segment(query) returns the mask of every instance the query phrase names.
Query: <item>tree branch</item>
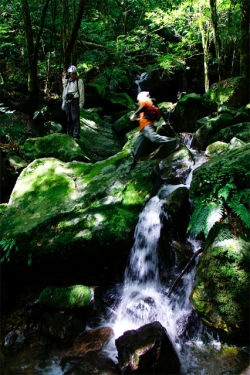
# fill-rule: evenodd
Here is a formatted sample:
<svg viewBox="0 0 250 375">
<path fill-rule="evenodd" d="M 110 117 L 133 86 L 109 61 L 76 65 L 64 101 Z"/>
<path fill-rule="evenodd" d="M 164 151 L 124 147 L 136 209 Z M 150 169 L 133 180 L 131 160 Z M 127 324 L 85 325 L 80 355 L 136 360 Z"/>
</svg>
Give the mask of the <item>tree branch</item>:
<svg viewBox="0 0 250 375">
<path fill-rule="evenodd" d="M 177 278 L 174 282 L 170 289 L 169 290 L 167 294 L 167 296 L 168 298 L 171 294 L 175 286 L 180 280 L 183 275 L 187 270 L 193 261 L 203 250 L 204 249 L 200 249 L 196 251 L 190 259 L 189 261 Z"/>
</svg>

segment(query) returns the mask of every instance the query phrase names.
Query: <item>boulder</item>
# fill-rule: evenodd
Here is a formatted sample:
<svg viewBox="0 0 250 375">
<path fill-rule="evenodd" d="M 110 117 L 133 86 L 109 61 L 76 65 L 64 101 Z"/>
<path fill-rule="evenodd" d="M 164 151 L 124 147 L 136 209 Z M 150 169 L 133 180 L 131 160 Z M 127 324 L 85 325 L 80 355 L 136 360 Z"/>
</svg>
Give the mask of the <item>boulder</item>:
<svg viewBox="0 0 250 375">
<path fill-rule="evenodd" d="M 212 143 L 209 145 L 207 147 L 205 151 L 205 155 L 209 157 L 217 156 L 219 155 L 228 149 L 228 144 L 224 142 L 217 141 L 217 142 Z"/>
<path fill-rule="evenodd" d="M 106 357 L 100 353 L 98 353 L 94 351 L 88 351 L 84 356 L 84 358 L 71 369 L 67 371 L 67 375 L 88 375 L 93 374 L 112 375 L 116 375 L 121 373 L 120 369 L 119 368 L 111 359 Z"/>
<path fill-rule="evenodd" d="M 41 330 L 44 335 L 51 336 L 58 339 L 64 343 L 70 343 L 83 331 L 85 327 L 82 321 L 78 318 L 77 318 L 75 314 L 70 313 L 66 313 L 64 310 L 60 312 L 52 313 L 46 312 L 46 313 L 41 324 Z"/>
<path fill-rule="evenodd" d="M 221 141 L 224 142 L 229 143 L 231 139 L 235 137 L 246 143 L 250 143 L 250 122 L 244 122 L 246 123 L 242 123 L 230 126 L 219 131 L 210 138 L 207 139 L 207 145 L 208 145 L 217 141 Z"/>
<path fill-rule="evenodd" d="M 39 138 L 30 138 L 26 140 L 24 144 L 20 149 L 20 155 L 27 160 L 33 160 L 45 157 L 53 157 L 58 159 L 62 161 L 70 161 L 74 160 L 85 161 L 89 161 L 89 159 L 74 138 L 69 136 L 65 134 L 52 134 L 47 136 Z"/>
<path fill-rule="evenodd" d="M 203 107 L 202 102 L 202 96 L 194 93 L 184 95 L 178 102 L 173 113 L 173 119 L 175 126 L 176 132 L 189 132 L 189 133 L 197 131 L 197 126 L 196 122 L 207 114 L 207 110 Z"/>
<path fill-rule="evenodd" d="M 103 347 L 108 343 L 114 334 L 112 327 L 103 327 L 97 328 L 86 332 L 83 336 L 75 340 L 73 344 L 69 349 L 64 355 L 61 360 L 60 364 L 64 367 L 67 362 L 72 361 L 78 361 L 84 357 L 89 352 L 100 352 Z"/>
<path fill-rule="evenodd" d="M 207 92 L 203 96 L 203 102 L 206 107 L 212 112 L 217 111 L 218 106 L 225 105 L 234 108 L 238 108 L 244 106 L 248 103 L 249 83 L 245 77 L 237 76 L 239 77 L 233 77 L 213 84 Z"/>
<path fill-rule="evenodd" d="M 211 118 L 206 118 L 196 122 L 199 125 L 201 125 L 195 133 L 194 132 L 193 139 L 191 145 L 191 147 L 196 148 L 204 151 L 208 143 L 208 139 L 212 138 L 213 136 L 221 130 L 225 128 L 229 128 L 231 126 L 233 118 L 230 114 L 224 113 L 223 113 Z M 218 139 L 216 140 L 222 141 L 222 139 Z"/>
<path fill-rule="evenodd" d="M 89 157 L 92 162 L 100 161 L 106 159 L 111 156 L 116 154 L 121 150 L 125 143 L 123 139 L 118 136 L 117 132 L 115 132 L 111 124 L 105 120 L 101 120 L 97 112 L 81 109 L 80 124 L 81 128 L 80 133 L 80 139 L 77 141 L 83 152 Z"/>
<path fill-rule="evenodd" d="M 92 306 L 96 303 L 98 303 L 96 296 L 97 292 L 97 287 L 89 287 L 82 285 L 73 285 L 75 286 L 59 287 L 50 286 L 43 289 L 39 297 L 39 301 L 41 305 L 51 309 L 64 310 L 70 310 L 80 308 L 87 308 L 91 305 Z"/>
<path fill-rule="evenodd" d="M 248 339 L 249 319 L 249 289 L 250 285 L 249 280 L 249 258 L 250 244 L 249 239 L 241 238 L 237 238 L 230 234 L 228 226 L 222 226 L 219 232 L 212 243 L 201 256 L 199 264 L 196 271 L 195 280 L 195 285 L 191 297 L 191 303 L 196 312 L 200 315 L 203 321 L 242 344 L 247 343 Z"/>
<path fill-rule="evenodd" d="M 147 324 L 136 330 L 130 330 L 125 332 L 122 336 L 115 340 L 118 353 L 118 360 L 122 373 L 131 374 L 180 374 L 180 364 L 179 359 L 167 334 L 166 331 L 159 322 L 155 321 L 155 322 Z"/>
</svg>

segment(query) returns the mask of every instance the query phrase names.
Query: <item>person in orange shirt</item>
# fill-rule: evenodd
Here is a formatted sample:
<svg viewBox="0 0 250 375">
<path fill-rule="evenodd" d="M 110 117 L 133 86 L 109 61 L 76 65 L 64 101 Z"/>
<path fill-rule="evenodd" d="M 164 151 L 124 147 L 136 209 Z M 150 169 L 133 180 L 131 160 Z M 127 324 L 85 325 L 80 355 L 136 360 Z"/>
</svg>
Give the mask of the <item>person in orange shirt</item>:
<svg viewBox="0 0 250 375">
<path fill-rule="evenodd" d="M 131 169 L 135 167 L 147 145 L 148 140 L 154 143 L 161 144 L 166 144 L 169 149 L 169 153 L 173 152 L 176 149 L 180 142 L 180 139 L 176 138 L 172 138 L 164 136 L 159 135 L 156 131 L 155 120 L 149 119 L 146 114 L 147 108 L 154 104 L 150 96 L 149 92 L 143 91 L 138 94 L 137 98 L 139 107 L 137 111 L 130 117 L 131 121 L 135 120 L 139 120 L 139 134 L 136 140 L 134 145 L 134 149 L 132 153 L 133 161 L 131 167 Z"/>
</svg>

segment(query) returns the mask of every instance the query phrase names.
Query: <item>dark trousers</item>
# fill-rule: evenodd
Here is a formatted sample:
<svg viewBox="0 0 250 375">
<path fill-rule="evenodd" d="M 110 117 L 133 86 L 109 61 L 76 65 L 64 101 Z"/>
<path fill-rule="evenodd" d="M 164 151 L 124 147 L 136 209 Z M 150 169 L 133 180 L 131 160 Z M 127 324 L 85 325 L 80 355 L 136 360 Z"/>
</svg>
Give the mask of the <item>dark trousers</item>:
<svg viewBox="0 0 250 375">
<path fill-rule="evenodd" d="M 156 127 L 152 124 L 149 124 L 141 130 L 135 142 L 134 147 L 133 156 L 135 161 L 137 162 L 140 158 L 144 150 L 147 146 L 148 145 L 148 141 L 159 144 L 163 144 L 167 146 L 169 150 L 169 153 L 173 152 L 178 144 L 179 143 L 179 139 L 159 135 L 156 131 Z"/>
<path fill-rule="evenodd" d="M 65 108 L 67 120 L 67 134 L 74 137 L 74 138 L 78 138 L 80 133 L 80 113 L 79 102 L 79 98 L 76 98 L 69 102 L 66 102 Z"/>
</svg>

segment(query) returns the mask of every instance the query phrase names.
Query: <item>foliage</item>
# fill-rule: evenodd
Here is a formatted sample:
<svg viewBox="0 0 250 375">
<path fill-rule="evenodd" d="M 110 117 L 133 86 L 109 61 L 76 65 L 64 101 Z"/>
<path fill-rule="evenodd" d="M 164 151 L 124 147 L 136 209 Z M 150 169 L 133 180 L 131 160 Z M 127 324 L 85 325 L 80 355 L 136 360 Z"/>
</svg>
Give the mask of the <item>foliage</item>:
<svg viewBox="0 0 250 375">
<path fill-rule="evenodd" d="M 250 174 L 247 160 L 245 160 L 241 163 L 226 163 L 224 159 L 224 163 L 215 163 L 213 166 L 202 171 L 202 180 L 196 190 L 195 203 L 195 207 L 187 230 L 197 236 L 202 232 L 207 240 L 206 245 L 208 245 L 219 228 L 219 224 L 225 223 L 229 223 L 232 232 L 236 237 L 240 234 L 245 236 L 250 226 L 250 212 L 249 208 L 250 196 L 250 188 L 244 186 L 249 179 Z"/>
<path fill-rule="evenodd" d="M 4 254 L 1 258 L 0 262 L 2 262 L 5 260 L 10 261 L 10 256 L 11 252 L 13 252 L 12 250 L 18 251 L 18 247 L 17 247 L 15 239 L 11 238 L 5 238 L 0 241 L 0 247 Z"/>
<path fill-rule="evenodd" d="M 138 71 L 161 65 L 169 75 L 180 67 L 189 65 L 190 58 L 195 56 L 202 57 L 203 53 L 201 46 L 201 31 L 205 31 L 209 37 L 211 48 L 213 38 L 211 24 L 211 13 L 209 4 L 207 0 L 189 2 L 184 0 L 179 0 L 174 2 L 158 1 L 145 2 L 138 0 L 118 2 L 114 0 L 98 0 L 86 2 L 80 28 L 78 33 L 76 58 L 80 73 L 84 75 L 91 67 L 98 67 L 100 74 L 108 75 L 107 80 L 111 87 L 117 90 L 121 84 L 119 80 L 119 74 L 131 70 Z M 42 89 L 55 90 L 54 82 L 61 79 L 61 73 L 63 58 L 62 53 L 71 33 L 79 4 L 79 0 L 50 1 L 45 20 L 43 31 L 38 41 L 38 78 Z M 1 68 L 1 81 L 5 83 L 9 81 L 18 84 L 22 81 L 27 81 L 27 48 L 25 42 L 25 25 L 21 10 L 21 3 L 16 0 L 3 0 L 1 10 L 0 44 Z M 239 58 L 239 40 L 240 36 L 238 32 L 240 23 L 240 5 L 237 1 L 232 3 L 218 0 L 217 5 L 218 28 L 222 47 L 224 70 L 230 69 L 230 75 L 237 66 L 234 62 Z M 44 3 L 40 0 L 28 0 L 34 42 L 39 34 L 41 19 Z M 210 49 L 210 63 L 212 68 L 217 59 Z"/>
</svg>

